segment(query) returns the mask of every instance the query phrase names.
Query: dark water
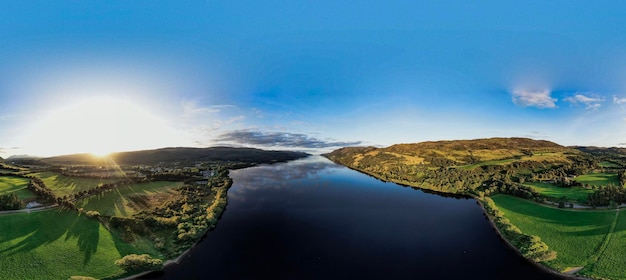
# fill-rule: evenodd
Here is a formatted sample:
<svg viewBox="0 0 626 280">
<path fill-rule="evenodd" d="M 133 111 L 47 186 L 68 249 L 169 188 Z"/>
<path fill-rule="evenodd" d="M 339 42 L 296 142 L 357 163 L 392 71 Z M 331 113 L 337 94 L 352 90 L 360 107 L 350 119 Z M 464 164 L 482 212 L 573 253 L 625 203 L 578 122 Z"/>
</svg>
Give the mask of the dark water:
<svg viewBox="0 0 626 280">
<path fill-rule="evenodd" d="M 499 239 L 474 200 L 444 197 L 381 181 L 335 164 L 321 157 L 311 157 L 288 163 L 256 167 L 230 172 L 235 184 L 229 191 L 229 205 L 218 225 L 179 265 L 167 267 L 164 272 L 150 274 L 147 279 L 393 279 L 556 279 L 551 275 L 541 271 L 517 255 Z"/>
</svg>

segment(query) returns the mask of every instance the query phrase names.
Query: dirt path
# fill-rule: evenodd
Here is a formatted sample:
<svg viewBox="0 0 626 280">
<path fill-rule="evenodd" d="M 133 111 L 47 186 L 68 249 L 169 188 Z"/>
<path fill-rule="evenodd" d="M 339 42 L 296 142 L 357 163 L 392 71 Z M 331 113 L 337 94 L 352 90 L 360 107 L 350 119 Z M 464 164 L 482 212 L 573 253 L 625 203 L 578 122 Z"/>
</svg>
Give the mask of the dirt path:
<svg viewBox="0 0 626 280">
<path fill-rule="evenodd" d="M 42 207 L 26 209 L 14 210 L 0 211 L 0 215 L 7 214 L 24 213 L 28 213 L 42 211 L 57 208 L 60 206 L 58 204 L 54 204 L 52 205 Z"/>
</svg>

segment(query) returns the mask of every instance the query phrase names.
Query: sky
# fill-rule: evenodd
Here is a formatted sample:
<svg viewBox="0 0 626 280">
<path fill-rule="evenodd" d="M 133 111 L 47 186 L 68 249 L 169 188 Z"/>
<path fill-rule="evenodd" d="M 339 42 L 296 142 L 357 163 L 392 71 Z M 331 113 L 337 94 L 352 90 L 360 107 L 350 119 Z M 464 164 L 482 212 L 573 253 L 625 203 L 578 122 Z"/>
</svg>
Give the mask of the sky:
<svg viewBox="0 0 626 280">
<path fill-rule="evenodd" d="M 20 154 L 43 156 L 88 152 L 102 155 L 109 152 L 182 146 L 201 147 L 221 145 L 322 152 L 353 145 L 389 146 L 396 143 L 496 137 L 524 137 L 547 140 L 566 145 L 626 146 L 626 22 L 624 1 L 358 1 L 185 1 L 55 1 L 1 1 L 0 17 L 0 157 Z"/>
</svg>

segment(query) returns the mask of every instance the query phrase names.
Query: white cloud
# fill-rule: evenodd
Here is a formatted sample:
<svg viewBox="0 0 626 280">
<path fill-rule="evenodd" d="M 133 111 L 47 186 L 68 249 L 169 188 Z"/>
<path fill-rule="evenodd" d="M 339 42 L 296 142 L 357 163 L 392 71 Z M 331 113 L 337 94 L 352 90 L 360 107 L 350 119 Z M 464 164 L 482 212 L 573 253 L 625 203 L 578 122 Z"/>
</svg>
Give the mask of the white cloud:
<svg viewBox="0 0 626 280">
<path fill-rule="evenodd" d="M 586 107 L 586 109 L 595 110 L 599 109 L 601 106 L 601 104 L 599 103 L 591 103 L 593 104 L 588 104 Z"/>
<path fill-rule="evenodd" d="M 517 106 L 528 107 L 530 106 L 540 108 L 555 108 L 557 107 L 555 103 L 557 99 L 550 96 L 551 92 L 548 90 L 535 91 L 523 90 L 514 90 L 512 94 L 512 100 Z"/>
<path fill-rule="evenodd" d="M 626 103 L 626 98 L 619 98 L 615 96 L 613 97 L 613 101 L 615 104 L 619 104 Z"/>
<path fill-rule="evenodd" d="M 563 100 L 571 103 L 572 104 L 582 104 L 586 105 L 586 109 L 595 110 L 599 109 L 601 106 L 601 102 L 603 102 L 605 98 L 594 96 L 588 96 L 584 94 L 580 93 L 568 97 L 563 99 Z"/>
<path fill-rule="evenodd" d="M 572 103 L 584 103 L 586 104 L 591 103 L 595 103 L 604 101 L 604 99 L 599 97 L 592 97 L 586 96 L 582 94 L 576 94 L 576 95 L 568 97 L 562 100 Z"/>
</svg>

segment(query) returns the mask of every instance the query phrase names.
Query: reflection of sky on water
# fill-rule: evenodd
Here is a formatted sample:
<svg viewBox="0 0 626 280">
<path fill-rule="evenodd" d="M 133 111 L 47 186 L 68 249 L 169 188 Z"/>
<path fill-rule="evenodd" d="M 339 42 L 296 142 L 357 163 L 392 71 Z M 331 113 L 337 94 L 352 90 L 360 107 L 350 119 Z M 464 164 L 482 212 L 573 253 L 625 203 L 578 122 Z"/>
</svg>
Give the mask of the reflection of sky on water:
<svg viewBox="0 0 626 280">
<path fill-rule="evenodd" d="M 278 190 L 282 190 L 293 187 L 293 191 L 298 191 L 299 184 L 298 183 L 305 179 L 321 179 L 320 173 L 332 173 L 344 167 L 340 166 L 321 156 L 311 156 L 306 158 L 294 161 L 269 165 L 263 165 L 255 167 L 231 171 L 230 175 L 233 179 L 234 185 L 229 191 L 229 198 L 231 201 L 244 201 L 245 194 L 252 191 L 273 189 Z"/>
</svg>

